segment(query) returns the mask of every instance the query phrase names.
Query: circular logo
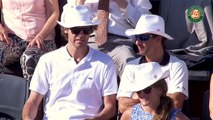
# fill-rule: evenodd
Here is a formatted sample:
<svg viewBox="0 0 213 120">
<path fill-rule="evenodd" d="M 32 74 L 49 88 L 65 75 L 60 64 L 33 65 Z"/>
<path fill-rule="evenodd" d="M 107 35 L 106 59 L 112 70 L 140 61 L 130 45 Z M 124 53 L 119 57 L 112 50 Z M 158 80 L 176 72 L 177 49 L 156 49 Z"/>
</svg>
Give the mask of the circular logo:
<svg viewBox="0 0 213 120">
<path fill-rule="evenodd" d="M 204 12 L 202 8 L 198 6 L 192 6 L 188 9 L 187 13 L 188 19 L 193 22 L 198 22 L 202 20 L 204 16 Z"/>
</svg>

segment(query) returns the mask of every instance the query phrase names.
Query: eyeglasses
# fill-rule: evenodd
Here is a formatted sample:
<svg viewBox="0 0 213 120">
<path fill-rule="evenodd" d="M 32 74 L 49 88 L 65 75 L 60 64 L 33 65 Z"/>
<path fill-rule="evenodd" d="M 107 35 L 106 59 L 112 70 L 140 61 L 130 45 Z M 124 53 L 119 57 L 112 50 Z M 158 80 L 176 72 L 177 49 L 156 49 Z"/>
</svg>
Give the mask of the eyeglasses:
<svg viewBox="0 0 213 120">
<path fill-rule="evenodd" d="M 137 92 L 139 94 L 142 92 L 146 94 L 150 94 L 152 90 L 153 87 L 149 86 L 151 87 L 148 87 L 142 90 Z"/>
<path fill-rule="evenodd" d="M 78 35 L 82 30 L 83 32 L 83 34 L 88 35 L 92 33 L 94 31 L 95 27 L 93 26 L 89 26 L 91 27 L 76 27 L 70 28 L 70 29 L 72 33 Z"/>
<path fill-rule="evenodd" d="M 142 41 L 147 41 L 152 38 L 157 37 L 159 35 L 151 34 L 141 34 L 139 35 L 135 35 L 135 39 L 138 40 L 138 39 Z"/>
</svg>

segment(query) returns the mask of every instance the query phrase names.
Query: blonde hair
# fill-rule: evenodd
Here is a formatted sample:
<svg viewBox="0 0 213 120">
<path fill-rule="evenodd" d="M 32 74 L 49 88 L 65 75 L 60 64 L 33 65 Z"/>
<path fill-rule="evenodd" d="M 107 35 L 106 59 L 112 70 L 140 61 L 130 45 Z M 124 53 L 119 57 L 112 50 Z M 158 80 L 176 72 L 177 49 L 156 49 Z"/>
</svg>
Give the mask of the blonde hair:
<svg viewBox="0 0 213 120">
<path fill-rule="evenodd" d="M 153 88 L 157 88 L 161 90 L 162 91 L 162 95 L 160 97 L 160 104 L 157 109 L 157 113 L 158 114 L 154 115 L 153 120 L 169 120 L 171 116 L 172 115 L 170 115 L 173 108 L 173 103 L 172 99 L 167 96 L 166 95 L 168 89 L 167 84 L 165 80 L 166 79 L 162 79 L 152 85 Z"/>
</svg>

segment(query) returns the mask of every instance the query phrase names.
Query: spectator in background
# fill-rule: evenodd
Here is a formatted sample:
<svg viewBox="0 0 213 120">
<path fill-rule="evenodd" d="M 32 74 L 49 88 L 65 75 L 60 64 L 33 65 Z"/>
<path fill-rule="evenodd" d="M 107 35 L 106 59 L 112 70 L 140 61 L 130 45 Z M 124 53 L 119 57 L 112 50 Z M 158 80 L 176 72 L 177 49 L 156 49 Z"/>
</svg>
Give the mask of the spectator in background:
<svg viewBox="0 0 213 120">
<path fill-rule="evenodd" d="M 2 68 L 8 65 L 20 60 L 21 66 L 23 71 L 23 75 L 27 80 L 31 80 L 35 67 L 38 61 L 40 56 L 45 53 L 56 49 L 54 37 L 54 28 L 57 23 L 57 20 L 59 16 L 58 0 L 18 0 L 20 1 L 14 0 L 0 0 L 0 4 L 2 15 L 3 20 L 1 20 L 0 29 L 0 67 Z"/>
<path fill-rule="evenodd" d="M 135 28 L 136 29 L 130 29 L 126 31 L 127 36 L 128 35 L 135 36 L 135 43 L 137 46 L 139 53 L 141 57 L 129 62 L 125 69 L 121 79 L 121 81 L 118 92 L 117 96 L 119 104 L 119 108 L 120 112 L 123 112 L 126 108 L 131 106 L 139 102 L 138 98 L 131 98 L 131 93 L 128 92 L 125 83 L 126 81 L 130 81 L 135 79 L 134 73 L 133 72 L 132 67 L 148 62 L 157 62 L 161 65 L 163 70 L 168 69 L 170 73 L 169 77 L 165 79 L 167 83 L 168 87 L 167 95 L 174 101 L 174 107 L 178 109 L 181 109 L 183 105 L 184 101 L 184 100 L 188 98 L 188 71 L 184 61 L 180 60 L 174 56 L 171 55 L 167 52 L 166 51 L 164 47 L 165 38 L 172 40 L 173 38 L 167 34 L 165 32 L 165 27 L 163 18 L 157 15 L 144 14 L 140 18 Z"/>
<path fill-rule="evenodd" d="M 167 84 L 165 80 L 165 78 L 169 77 L 169 71 L 161 70 L 162 68 L 161 67 L 158 63 L 154 62 L 150 62 L 142 64 L 141 64 L 137 66 L 133 67 L 133 74 L 135 75 L 135 79 L 133 79 L 130 81 L 126 81 L 127 89 L 127 91 L 134 92 L 136 93 L 140 102 L 133 106 L 134 107 L 129 107 L 123 114 L 121 118 L 121 120 L 178 120 L 189 120 L 179 109 L 175 109 L 173 106 L 173 102 L 171 98 L 167 96 L 166 95 L 168 88 L 167 89 Z"/>
<path fill-rule="evenodd" d="M 40 59 L 33 75 L 30 86 L 31 93 L 23 109 L 23 120 L 34 119 L 40 102 L 44 97 L 44 120 L 52 119 L 59 120 L 77 120 L 75 119 L 84 120 L 107 120 L 114 116 L 116 112 L 116 104 L 117 82 L 117 76 L 115 67 L 113 62 L 111 58 L 105 54 L 88 46 L 87 44 L 89 36 L 97 26 L 101 22 L 97 20 L 91 20 L 91 14 L 89 10 L 86 6 L 77 6 L 73 7 L 68 5 L 66 5 L 63 10 L 60 24 L 64 28 L 64 32 L 68 40 L 68 44 L 67 45 L 47 54 L 43 55 Z"/>
<path fill-rule="evenodd" d="M 213 74 L 211 74 L 210 87 L 210 94 L 209 98 L 210 96 L 209 103 L 210 117 L 212 120 L 213 118 Z"/>
<path fill-rule="evenodd" d="M 94 48 L 106 53 L 110 56 L 111 56 L 116 66 L 118 74 L 121 76 L 123 72 L 124 68 L 128 61 L 132 60 L 132 59 L 136 58 L 136 54 L 133 50 L 132 47 L 134 42 L 133 42 L 132 38 L 131 38 L 125 34 L 126 30 L 134 27 L 142 14 L 150 14 L 150 11 L 149 11 L 152 7 L 151 3 L 147 0 L 129 0 L 129 3 L 125 0 L 110 0 L 109 7 L 109 15 L 108 28 L 106 28 L 108 31 L 108 39 L 106 43 L 102 45 L 97 45 L 95 42 L 95 35 L 91 36 L 89 40 L 90 44 L 88 44 Z M 69 3 L 74 5 L 77 4 L 83 4 L 89 7 L 93 12 L 95 14 L 97 13 L 98 5 L 98 1 L 102 1 L 100 0 L 68 0 Z"/>
</svg>

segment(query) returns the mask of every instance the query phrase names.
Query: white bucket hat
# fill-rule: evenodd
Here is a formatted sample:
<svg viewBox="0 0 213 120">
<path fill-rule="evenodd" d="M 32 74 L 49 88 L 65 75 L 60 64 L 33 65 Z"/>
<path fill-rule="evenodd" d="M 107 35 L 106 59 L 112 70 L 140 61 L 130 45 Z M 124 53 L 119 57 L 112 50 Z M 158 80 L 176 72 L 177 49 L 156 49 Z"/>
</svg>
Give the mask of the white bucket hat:
<svg viewBox="0 0 213 120">
<path fill-rule="evenodd" d="M 141 34 L 150 33 L 162 36 L 170 40 L 173 40 L 173 38 L 167 34 L 165 32 L 165 24 L 163 18 L 157 15 L 149 14 L 143 14 L 138 21 L 136 26 L 135 29 L 130 29 L 126 30 L 125 34 L 129 36 Z"/>
<path fill-rule="evenodd" d="M 66 28 L 70 28 L 80 26 L 90 26 L 97 25 L 101 22 L 97 19 L 93 19 L 92 14 L 88 8 L 88 7 L 82 5 L 78 6 L 72 6 L 71 4 L 67 4 L 63 7 L 63 11 L 61 17 L 61 21 L 58 21 L 58 25 L 59 24 L 64 27 Z"/>
<path fill-rule="evenodd" d="M 133 92 L 139 91 L 144 89 L 150 86 L 160 80 L 168 77 L 169 75 L 169 71 L 164 71 L 162 70 L 160 65 L 158 64 L 160 63 L 152 62 L 147 62 L 149 63 L 145 63 L 141 64 L 135 68 L 135 76 L 134 80 L 131 81 L 129 87 L 128 86 L 128 91 Z"/>
</svg>

